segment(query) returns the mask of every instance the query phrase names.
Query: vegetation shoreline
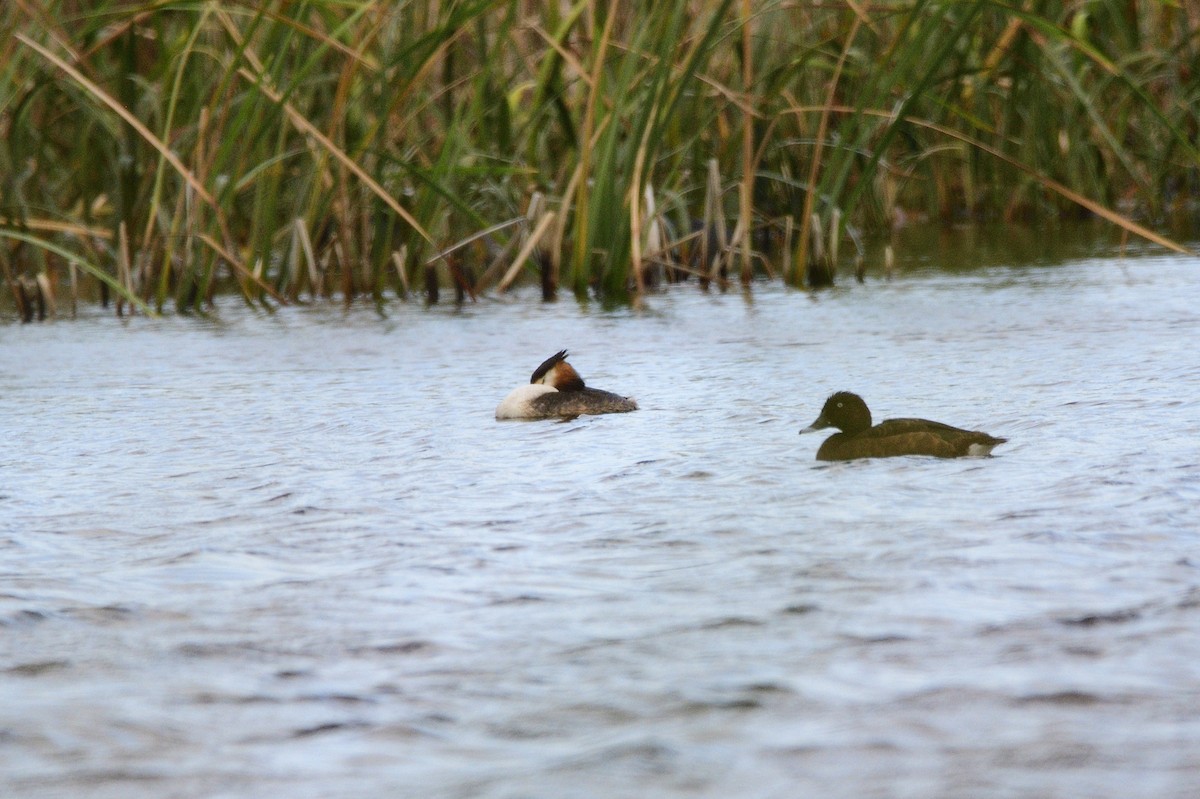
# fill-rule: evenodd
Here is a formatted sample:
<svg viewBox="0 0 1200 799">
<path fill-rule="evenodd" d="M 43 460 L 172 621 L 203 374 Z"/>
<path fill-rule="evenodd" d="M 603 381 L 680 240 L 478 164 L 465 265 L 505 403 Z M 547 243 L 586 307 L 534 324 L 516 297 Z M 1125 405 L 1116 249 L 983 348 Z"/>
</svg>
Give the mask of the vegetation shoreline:
<svg viewBox="0 0 1200 799">
<path fill-rule="evenodd" d="M 97 295 L 121 312 L 201 309 L 225 290 L 268 306 L 310 297 L 417 296 L 435 303 L 447 289 L 463 300 L 533 275 L 547 299 L 561 291 L 626 303 L 666 280 L 750 280 L 760 274 L 818 288 L 861 259 L 861 237 L 910 220 L 1025 222 L 1093 216 L 1164 248 L 1186 251 L 1161 231 L 1194 226 L 1200 191 L 1200 21 L 1192 4 L 1128 2 L 824 2 L 666 1 L 647 8 L 619 2 L 336 2 L 284 3 L 15 0 L 0 19 L 0 268 L 6 296 L 23 319 L 35 319 L 62 298 Z"/>
</svg>

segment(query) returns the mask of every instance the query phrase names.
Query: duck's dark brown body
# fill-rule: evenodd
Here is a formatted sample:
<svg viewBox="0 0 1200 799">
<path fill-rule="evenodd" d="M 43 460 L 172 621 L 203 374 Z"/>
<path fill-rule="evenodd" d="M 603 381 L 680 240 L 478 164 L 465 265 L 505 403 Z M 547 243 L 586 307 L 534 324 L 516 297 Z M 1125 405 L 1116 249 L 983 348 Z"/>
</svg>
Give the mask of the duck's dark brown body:
<svg viewBox="0 0 1200 799">
<path fill-rule="evenodd" d="M 930 420 L 911 418 L 886 420 L 872 427 L 869 409 L 861 398 L 849 392 L 838 392 L 827 400 L 818 418 L 803 433 L 833 427 L 842 431 L 831 436 L 821 445 L 816 456 L 818 460 L 831 461 L 915 455 L 949 458 L 987 455 L 996 446 L 1007 441 L 982 432 L 966 430 Z"/>
</svg>

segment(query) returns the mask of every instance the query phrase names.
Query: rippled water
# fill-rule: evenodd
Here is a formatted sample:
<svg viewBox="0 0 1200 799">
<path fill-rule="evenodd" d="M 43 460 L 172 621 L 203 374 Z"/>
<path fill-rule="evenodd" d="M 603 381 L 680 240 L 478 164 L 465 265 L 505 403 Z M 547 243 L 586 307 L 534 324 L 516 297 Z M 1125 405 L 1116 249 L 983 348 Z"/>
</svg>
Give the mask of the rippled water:
<svg viewBox="0 0 1200 799">
<path fill-rule="evenodd" d="M 1098 258 L 944 269 L 945 253 L 898 276 L 812 295 L 769 285 L 722 294 L 682 287 L 651 297 L 645 309 L 610 312 L 521 295 L 462 308 L 288 309 L 267 317 L 224 303 L 217 319 L 115 320 L 96 311 L 79 320 L 0 328 L 0 753 L 0 795 L 27 797 L 765 797 L 1194 797 L 1200 769 L 1200 356 L 1200 261 L 1174 257 Z M 833 389 L 861 392 L 878 416 L 920 415 L 1010 438 L 989 460 L 896 459 L 825 465 L 813 460 L 821 435 L 797 436 Z M 546 356 L 563 347 L 590 384 L 638 397 L 638 413 L 564 422 L 496 423 L 493 406 Z"/>
</svg>

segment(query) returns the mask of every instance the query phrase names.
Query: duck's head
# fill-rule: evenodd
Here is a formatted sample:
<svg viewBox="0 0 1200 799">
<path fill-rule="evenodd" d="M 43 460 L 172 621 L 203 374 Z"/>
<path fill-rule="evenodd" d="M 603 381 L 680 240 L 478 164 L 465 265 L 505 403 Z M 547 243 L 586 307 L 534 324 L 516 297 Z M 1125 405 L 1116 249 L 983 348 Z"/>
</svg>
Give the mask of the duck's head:
<svg viewBox="0 0 1200 799">
<path fill-rule="evenodd" d="M 533 373 L 530 380 L 530 384 L 543 384 L 551 386 L 560 391 L 578 391 L 586 387 L 583 380 L 570 364 L 566 360 L 568 351 L 562 350 L 544 361 Z"/>
<path fill-rule="evenodd" d="M 799 431 L 802 434 L 832 427 L 836 428 L 846 433 L 854 434 L 870 428 L 872 424 L 871 414 L 864 400 L 856 394 L 843 391 L 831 395 L 826 401 L 819 416 L 810 426 Z"/>
</svg>

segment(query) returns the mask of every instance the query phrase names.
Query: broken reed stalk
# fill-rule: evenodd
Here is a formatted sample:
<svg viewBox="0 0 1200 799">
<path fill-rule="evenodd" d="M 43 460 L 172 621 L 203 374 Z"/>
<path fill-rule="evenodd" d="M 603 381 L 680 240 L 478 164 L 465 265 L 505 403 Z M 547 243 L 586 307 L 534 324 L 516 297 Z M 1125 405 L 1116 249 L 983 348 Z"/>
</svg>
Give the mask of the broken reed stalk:
<svg viewBox="0 0 1200 799">
<path fill-rule="evenodd" d="M 23 323 L 32 322 L 35 318 L 39 321 L 46 319 L 46 303 L 38 280 L 23 274 L 10 282 L 19 317 Z"/>
<path fill-rule="evenodd" d="M 727 272 L 727 258 L 729 254 L 722 183 L 717 159 L 708 159 L 708 176 L 704 208 L 704 235 L 702 239 L 703 267 L 710 280 L 724 276 Z"/>
<path fill-rule="evenodd" d="M 827 285 L 821 274 L 825 269 L 826 262 L 822 229 L 822 223 L 819 214 L 812 213 L 810 223 L 810 236 L 811 250 L 807 270 L 810 285 Z"/>
<path fill-rule="evenodd" d="M 392 261 L 400 283 L 400 295 L 402 299 L 407 298 L 410 293 L 410 288 L 407 273 L 405 266 L 407 259 L 407 245 L 403 245 L 400 250 L 392 252 Z"/>
<path fill-rule="evenodd" d="M 783 262 L 781 271 L 785 280 L 791 280 L 793 265 L 792 261 L 793 255 L 794 217 L 789 214 L 784 218 L 784 236 L 782 248 L 782 254 Z"/>
<path fill-rule="evenodd" d="M 841 222 L 842 214 L 840 209 L 834 208 L 831 214 L 828 249 L 828 263 L 831 274 L 836 270 L 839 259 L 839 253 Z"/>
<path fill-rule="evenodd" d="M 68 272 L 71 302 L 71 316 L 76 317 L 78 310 L 78 281 L 77 268 L 75 263 L 72 261 L 68 263 Z"/>
<path fill-rule="evenodd" d="M 128 294 L 133 294 L 130 277 L 129 246 L 126 223 L 123 219 L 119 224 L 118 231 L 118 280 Z M 125 297 L 119 294 L 116 305 L 117 316 L 123 316 Z"/>
<path fill-rule="evenodd" d="M 301 216 L 293 219 L 293 233 L 298 247 L 304 258 L 307 268 L 310 296 L 314 298 L 319 295 L 323 295 L 324 291 L 322 276 L 305 220 Z M 299 290 L 299 285 L 297 285 L 297 293 Z"/>
</svg>

